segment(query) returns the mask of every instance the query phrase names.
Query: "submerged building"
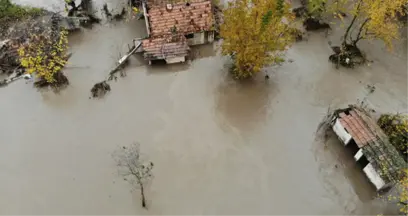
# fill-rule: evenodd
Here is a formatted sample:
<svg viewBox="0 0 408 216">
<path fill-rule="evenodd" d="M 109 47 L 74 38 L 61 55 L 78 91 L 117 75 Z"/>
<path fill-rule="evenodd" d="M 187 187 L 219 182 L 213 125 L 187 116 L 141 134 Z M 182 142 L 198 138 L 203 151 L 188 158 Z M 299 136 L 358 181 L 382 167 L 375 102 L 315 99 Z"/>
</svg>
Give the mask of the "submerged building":
<svg viewBox="0 0 408 216">
<path fill-rule="evenodd" d="M 146 26 L 148 37 L 142 40 L 142 48 L 144 52 L 144 57 L 151 65 L 152 61 L 163 60 L 167 63 L 171 63 L 184 62 L 190 50 L 190 46 L 210 43 L 214 41 L 214 27 L 213 6 L 211 0 L 189 0 L 185 1 L 153 0 L 147 0 L 142 2 L 143 13 L 145 18 Z"/>
<path fill-rule="evenodd" d="M 398 151 L 389 141 L 387 136 L 365 110 L 352 106 L 351 107 L 337 111 L 332 120 L 332 129 L 347 148 L 351 150 L 355 160 L 373 185 L 375 186 L 377 190 L 383 190 L 391 187 L 398 181 L 401 169 L 406 167 L 408 165 Z"/>
</svg>

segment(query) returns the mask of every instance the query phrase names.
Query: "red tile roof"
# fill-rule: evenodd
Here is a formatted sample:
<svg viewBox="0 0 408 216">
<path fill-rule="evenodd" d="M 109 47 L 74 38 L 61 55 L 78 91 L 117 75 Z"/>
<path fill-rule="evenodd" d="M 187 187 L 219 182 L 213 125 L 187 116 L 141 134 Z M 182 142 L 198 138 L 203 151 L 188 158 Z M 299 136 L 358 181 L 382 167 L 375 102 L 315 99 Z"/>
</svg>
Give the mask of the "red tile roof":
<svg viewBox="0 0 408 216">
<path fill-rule="evenodd" d="M 146 60 L 154 60 L 161 59 L 187 56 L 189 48 L 187 44 L 187 41 L 184 35 L 178 35 L 174 36 L 171 36 L 151 38 L 145 39 L 141 42 L 144 50 L 144 56 Z"/>
<path fill-rule="evenodd" d="M 339 114 L 340 122 L 343 126 L 345 128 L 355 141 L 357 145 L 361 148 L 366 145 L 370 142 L 377 140 L 377 138 L 375 134 L 375 131 L 369 126 L 370 122 L 363 121 L 363 120 L 359 115 L 357 110 L 353 109 L 349 111 L 349 115 L 343 112 Z"/>
<path fill-rule="evenodd" d="M 160 0 L 148 0 L 148 19 L 151 32 L 151 36 L 158 36 L 172 33 L 172 28 L 176 27 L 175 28 L 178 33 L 188 34 L 203 31 L 210 31 L 213 25 L 212 6 L 211 1 L 207 0 L 199 0 L 189 1 L 189 6 L 187 6 L 185 1 L 180 1 L 182 2 L 172 4 L 172 9 L 168 10 L 166 7 L 166 1 Z"/>
</svg>

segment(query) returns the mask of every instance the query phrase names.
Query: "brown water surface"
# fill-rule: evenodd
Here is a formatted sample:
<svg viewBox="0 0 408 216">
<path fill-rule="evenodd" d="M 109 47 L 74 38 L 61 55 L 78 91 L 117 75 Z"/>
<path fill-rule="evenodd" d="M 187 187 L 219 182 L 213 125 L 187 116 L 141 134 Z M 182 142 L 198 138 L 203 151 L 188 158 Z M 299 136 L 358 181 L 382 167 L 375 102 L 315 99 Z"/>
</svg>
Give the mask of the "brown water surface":
<svg viewBox="0 0 408 216">
<path fill-rule="evenodd" d="M 90 89 L 94 83 L 101 81 L 133 38 L 145 36 L 144 21 L 104 24 L 71 36 L 70 41 L 73 54 L 66 72 L 71 85 L 59 94 L 37 91 L 22 80 L 0 90 L 2 121 L 0 128 L 1 145 L 0 158 L 0 214 L 378 214 L 382 206 L 373 198 L 372 188 L 355 165 L 352 158 L 334 138 L 325 144 L 315 141 L 316 127 L 326 113 L 328 106 L 341 107 L 367 97 L 367 102 L 379 111 L 407 111 L 407 79 L 406 42 L 401 42 L 393 55 L 386 53 L 379 44 L 362 44 L 363 48 L 374 61 L 371 65 L 352 70 L 344 69 L 336 70 L 327 60 L 330 51 L 323 33 L 312 33 L 307 41 L 297 43 L 287 52 L 287 58 L 295 61 L 267 69 L 271 78 L 266 82 L 261 75 L 252 81 L 238 83 L 228 78 L 225 68 L 228 61 L 212 52 L 212 46 L 205 46 L 197 49 L 199 56 L 188 64 L 155 67 L 149 66 L 139 57 L 132 58 L 125 77 L 111 83 L 112 91 L 104 98 L 99 100 L 89 99 Z M 154 178 L 148 188 L 149 212 L 141 209 L 139 194 L 119 176 L 111 154 L 120 146 L 128 145 L 136 141 L 141 143 L 142 151 L 155 163 Z M 376 85 L 376 91 L 368 96 L 367 84 Z"/>
</svg>

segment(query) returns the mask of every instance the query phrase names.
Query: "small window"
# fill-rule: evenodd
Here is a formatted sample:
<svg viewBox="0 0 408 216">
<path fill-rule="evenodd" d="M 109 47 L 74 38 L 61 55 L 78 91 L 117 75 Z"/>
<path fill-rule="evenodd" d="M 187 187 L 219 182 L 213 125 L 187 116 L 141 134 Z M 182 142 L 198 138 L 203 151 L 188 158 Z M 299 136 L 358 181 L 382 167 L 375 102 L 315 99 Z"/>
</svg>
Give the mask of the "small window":
<svg viewBox="0 0 408 216">
<path fill-rule="evenodd" d="M 194 33 L 189 34 L 185 35 L 186 38 L 189 39 L 190 39 L 194 38 Z"/>
</svg>

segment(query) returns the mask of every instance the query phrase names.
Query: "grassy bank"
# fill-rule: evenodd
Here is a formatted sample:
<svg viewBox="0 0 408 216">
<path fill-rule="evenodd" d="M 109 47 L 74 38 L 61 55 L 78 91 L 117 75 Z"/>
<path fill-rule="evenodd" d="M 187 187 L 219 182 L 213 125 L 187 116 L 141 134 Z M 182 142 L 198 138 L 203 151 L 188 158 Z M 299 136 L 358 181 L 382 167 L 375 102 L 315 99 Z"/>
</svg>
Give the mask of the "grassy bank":
<svg viewBox="0 0 408 216">
<path fill-rule="evenodd" d="M 16 21 L 17 21 L 35 16 L 39 15 L 44 12 L 44 10 L 39 8 L 25 7 L 14 4 L 9 1 L 11 0 L 0 0 L 0 23 L 5 24 L 9 22 Z"/>
</svg>

